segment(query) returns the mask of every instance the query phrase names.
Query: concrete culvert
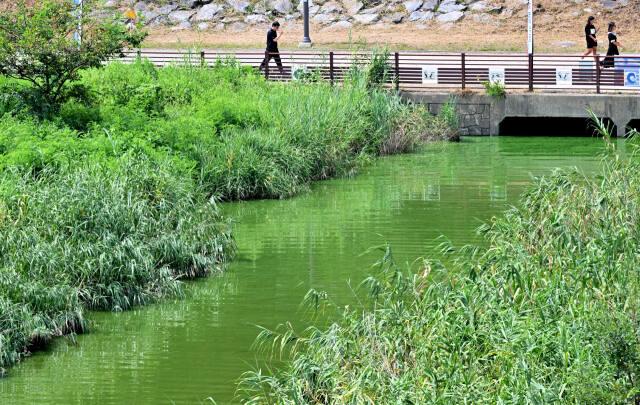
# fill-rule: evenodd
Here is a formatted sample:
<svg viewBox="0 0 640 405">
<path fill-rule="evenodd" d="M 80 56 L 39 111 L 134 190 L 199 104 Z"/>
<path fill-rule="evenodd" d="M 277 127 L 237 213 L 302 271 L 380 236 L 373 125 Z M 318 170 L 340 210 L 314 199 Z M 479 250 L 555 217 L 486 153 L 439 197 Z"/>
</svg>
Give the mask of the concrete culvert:
<svg viewBox="0 0 640 405">
<path fill-rule="evenodd" d="M 624 132 L 628 135 L 634 130 L 640 133 L 640 119 L 633 119 L 635 120 L 631 120 L 626 126 L 626 131 Z"/>
<path fill-rule="evenodd" d="M 592 121 L 588 118 L 540 117 L 507 117 L 499 124 L 499 135 L 504 136 L 556 136 L 585 137 L 598 136 Z M 614 137 L 617 132 L 617 127 L 611 119 L 607 118 L 603 118 L 605 124 L 611 129 L 610 132 Z"/>
</svg>

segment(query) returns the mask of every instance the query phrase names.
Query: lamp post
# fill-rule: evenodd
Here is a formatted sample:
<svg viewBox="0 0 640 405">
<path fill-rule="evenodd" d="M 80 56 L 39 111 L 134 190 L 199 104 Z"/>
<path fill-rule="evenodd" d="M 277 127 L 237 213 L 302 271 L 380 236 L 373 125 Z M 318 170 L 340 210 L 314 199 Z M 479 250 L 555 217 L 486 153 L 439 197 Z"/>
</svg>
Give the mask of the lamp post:
<svg viewBox="0 0 640 405">
<path fill-rule="evenodd" d="M 527 43 L 528 47 L 528 54 L 533 54 L 534 52 L 533 28 L 533 0 L 529 0 L 528 5 L 528 39 Z"/>
<path fill-rule="evenodd" d="M 533 93 L 534 87 L 534 48 L 533 25 L 533 0 L 529 0 L 528 5 L 528 35 L 527 39 L 528 63 L 529 85 L 529 91 Z"/>
<path fill-rule="evenodd" d="M 298 46 L 301 48 L 308 48 L 312 46 L 312 42 L 309 35 L 309 0 L 303 0 L 303 8 L 304 30 L 304 34 L 302 39 Z"/>
</svg>

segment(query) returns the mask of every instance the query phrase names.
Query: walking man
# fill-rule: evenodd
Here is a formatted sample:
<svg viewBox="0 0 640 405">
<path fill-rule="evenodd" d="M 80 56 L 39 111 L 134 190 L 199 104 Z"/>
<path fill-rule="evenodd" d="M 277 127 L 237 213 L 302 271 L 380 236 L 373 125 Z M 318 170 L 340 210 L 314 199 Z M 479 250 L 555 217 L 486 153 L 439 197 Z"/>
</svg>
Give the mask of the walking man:
<svg viewBox="0 0 640 405">
<path fill-rule="evenodd" d="M 280 30 L 280 26 L 279 22 L 275 21 L 272 23 L 272 27 L 267 34 L 266 51 L 270 53 L 265 58 L 261 64 L 259 69 L 260 71 L 266 68 L 269 62 L 273 57 L 279 69 L 281 76 L 284 72 L 278 48 L 278 42 L 281 38 L 283 34 L 283 30 Z M 278 31 L 281 33 L 278 36 Z"/>
</svg>

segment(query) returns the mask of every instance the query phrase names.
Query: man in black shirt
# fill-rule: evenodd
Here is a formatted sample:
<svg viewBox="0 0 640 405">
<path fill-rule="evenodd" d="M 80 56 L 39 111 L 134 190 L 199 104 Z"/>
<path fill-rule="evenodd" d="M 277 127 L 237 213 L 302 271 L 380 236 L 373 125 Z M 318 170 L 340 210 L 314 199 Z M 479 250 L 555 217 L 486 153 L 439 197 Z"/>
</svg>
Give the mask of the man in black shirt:
<svg viewBox="0 0 640 405">
<path fill-rule="evenodd" d="M 267 36 L 267 43 L 266 50 L 270 54 L 263 61 L 260 66 L 259 70 L 265 69 L 269 62 L 272 57 L 275 61 L 279 69 L 280 74 L 284 74 L 284 72 L 278 48 L 278 42 L 284 33 L 280 29 L 280 33 L 278 36 L 278 31 L 280 28 L 280 24 L 276 21 L 272 23 L 272 28 L 268 31 Z"/>
</svg>

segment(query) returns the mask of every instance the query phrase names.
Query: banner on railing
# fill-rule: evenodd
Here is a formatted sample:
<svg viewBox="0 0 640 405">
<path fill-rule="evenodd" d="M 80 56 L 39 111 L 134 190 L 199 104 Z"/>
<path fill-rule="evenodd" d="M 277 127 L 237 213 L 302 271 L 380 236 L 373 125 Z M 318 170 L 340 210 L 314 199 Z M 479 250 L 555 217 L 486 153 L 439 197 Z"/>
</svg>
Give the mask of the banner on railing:
<svg viewBox="0 0 640 405">
<path fill-rule="evenodd" d="M 291 71 L 291 76 L 292 80 L 300 80 L 303 78 L 307 71 L 307 66 L 305 65 L 300 64 L 296 65 L 293 65 Z"/>
<path fill-rule="evenodd" d="M 438 68 L 435 66 L 423 66 L 422 69 L 422 84 L 437 84 L 438 82 Z"/>
<path fill-rule="evenodd" d="M 503 68 L 491 67 L 493 68 L 489 68 L 489 80 L 490 84 L 497 84 L 504 85 L 505 83 L 505 69 Z"/>
<path fill-rule="evenodd" d="M 556 85 L 568 85 L 568 86 L 572 85 L 572 69 L 570 68 L 556 68 Z"/>
<path fill-rule="evenodd" d="M 587 59 L 589 60 L 580 60 L 578 63 L 578 65 L 579 69 L 586 70 L 594 70 L 595 68 L 595 64 L 593 60 L 591 59 Z"/>
<path fill-rule="evenodd" d="M 640 68 L 625 68 L 624 71 L 625 78 L 624 82 L 624 86 L 627 87 L 640 87 Z"/>
</svg>

